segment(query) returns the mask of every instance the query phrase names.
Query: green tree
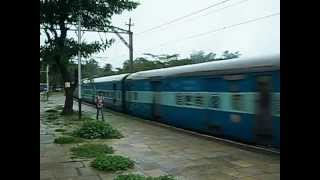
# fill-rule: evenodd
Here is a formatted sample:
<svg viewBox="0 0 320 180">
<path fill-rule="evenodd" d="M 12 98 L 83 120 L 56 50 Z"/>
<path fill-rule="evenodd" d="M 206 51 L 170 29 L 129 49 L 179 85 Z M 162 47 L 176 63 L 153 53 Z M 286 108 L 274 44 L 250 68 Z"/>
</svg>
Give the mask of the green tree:
<svg viewBox="0 0 320 180">
<path fill-rule="evenodd" d="M 91 78 L 93 76 L 97 75 L 99 70 L 99 66 L 97 61 L 91 58 L 91 59 L 86 62 L 83 66 L 83 78 Z"/>
<path fill-rule="evenodd" d="M 107 65 L 106 63 L 102 69 L 101 67 L 101 72 L 99 73 L 103 76 L 107 76 L 115 74 L 115 73 L 112 69 L 112 65 L 107 63 Z"/>
<path fill-rule="evenodd" d="M 237 58 L 241 55 L 238 51 L 234 53 L 230 52 L 227 50 L 225 51 L 224 51 L 222 55 L 222 59 L 226 60 L 224 59 L 230 59 Z"/>
<path fill-rule="evenodd" d="M 130 11 L 134 9 L 138 6 L 139 3 L 128 0 L 40 0 L 40 25 L 44 28 L 44 33 L 46 37 L 45 44 L 40 47 L 40 55 L 45 63 L 52 64 L 56 66 L 60 73 L 64 82 L 71 82 L 71 88 L 65 88 L 65 93 L 66 97 L 63 112 L 63 114 L 69 114 L 73 113 L 73 93 L 77 85 L 77 78 L 72 78 L 76 76 L 71 74 L 75 71 L 68 69 L 72 64 L 71 59 L 76 56 L 79 50 L 81 51 L 81 55 L 86 58 L 92 54 L 104 50 L 112 44 L 113 39 L 108 39 L 104 42 L 91 42 L 93 43 L 83 42 L 79 45 L 75 39 L 67 36 L 70 28 L 78 22 L 79 14 L 82 18 L 81 20 L 82 28 L 86 30 L 107 30 L 111 23 L 111 17 L 116 14 L 120 14 L 126 10 Z"/>
</svg>

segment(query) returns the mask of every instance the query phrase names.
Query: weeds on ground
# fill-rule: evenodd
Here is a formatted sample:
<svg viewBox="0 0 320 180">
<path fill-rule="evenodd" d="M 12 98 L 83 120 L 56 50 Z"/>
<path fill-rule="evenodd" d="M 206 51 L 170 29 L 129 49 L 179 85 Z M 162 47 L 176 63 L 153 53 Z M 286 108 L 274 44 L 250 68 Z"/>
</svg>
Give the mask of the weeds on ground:
<svg viewBox="0 0 320 180">
<path fill-rule="evenodd" d="M 79 145 L 81 146 L 71 148 L 71 150 L 72 154 L 76 157 L 88 158 L 92 158 L 100 156 L 107 154 L 112 154 L 114 151 L 112 147 L 104 144 L 82 144 L 84 145 Z"/>
<path fill-rule="evenodd" d="M 51 113 L 56 113 L 60 112 L 56 109 L 49 109 L 44 112 Z"/>
<path fill-rule="evenodd" d="M 167 176 L 169 175 L 165 176 L 153 177 L 148 176 L 148 177 L 142 175 L 132 174 L 129 174 L 125 175 L 120 175 L 113 179 L 116 180 L 174 180 L 176 179 L 172 176 Z"/>
<path fill-rule="evenodd" d="M 81 127 L 73 132 L 73 134 L 74 136 L 83 138 L 88 139 L 98 139 L 96 138 L 106 139 L 119 138 L 123 137 L 121 133 L 117 130 L 115 129 L 108 123 L 100 121 L 96 121 L 88 120 L 84 122 Z"/>
<path fill-rule="evenodd" d="M 63 129 L 59 129 L 61 128 L 57 129 L 56 128 L 55 132 L 65 132 L 67 130 Z"/>
<path fill-rule="evenodd" d="M 106 155 L 102 156 L 98 156 L 95 160 L 91 162 L 91 166 L 96 169 L 103 171 L 113 171 L 111 172 L 122 170 L 126 170 L 134 167 L 134 161 L 130 160 L 129 158 L 117 155 Z"/>
<path fill-rule="evenodd" d="M 54 141 L 54 143 L 59 144 L 66 144 L 79 143 L 83 142 L 83 140 L 79 138 L 74 137 L 63 136 L 56 138 Z"/>
<path fill-rule="evenodd" d="M 59 118 L 60 117 L 56 114 L 50 114 L 47 116 L 47 120 L 55 120 Z"/>
</svg>

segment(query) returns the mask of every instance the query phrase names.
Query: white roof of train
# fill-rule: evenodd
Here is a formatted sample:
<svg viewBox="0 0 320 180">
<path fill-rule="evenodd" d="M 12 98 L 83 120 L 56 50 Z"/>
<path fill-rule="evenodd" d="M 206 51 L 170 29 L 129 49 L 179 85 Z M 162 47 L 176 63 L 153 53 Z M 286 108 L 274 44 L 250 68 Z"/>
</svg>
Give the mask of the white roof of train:
<svg viewBox="0 0 320 180">
<path fill-rule="evenodd" d="M 100 82 L 104 82 L 117 81 L 121 81 L 124 77 L 128 75 L 129 74 L 122 74 L 118 75 L 116 75 L 101 77 L 92 79 L 94 80 L 92 81 L 96 83 Z"/>
<path fill-rule="evenodd" d="M 196 64 L 173 67 L 153 70 L 143 71 L 134 73 L 128 76 L 127 79 L 144 79 L 161 78 L 171 76 L 185 76 L 207 74 L 214 74 L 226 72 L 237 73 L 257 69 L 271 69 L 280 69 L 280 54 L 275 55 L 255 57 L 246 57 L 226 60 L 214 61 Z"/>
</svg>

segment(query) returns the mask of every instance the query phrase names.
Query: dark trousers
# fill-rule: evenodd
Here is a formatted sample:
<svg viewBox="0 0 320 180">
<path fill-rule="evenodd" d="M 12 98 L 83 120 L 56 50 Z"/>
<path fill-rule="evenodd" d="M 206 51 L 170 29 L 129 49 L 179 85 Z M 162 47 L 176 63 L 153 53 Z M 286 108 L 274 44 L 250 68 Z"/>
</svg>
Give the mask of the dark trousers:
<svg viewBox="0 0 320 180">
<path fill-rule="evenodd" d="M 97 113 L 96 118 L 98 121 L 99 113 L 101 113 L 102 119 L 103 121 L 104 119 L 103 112 L 103 108 L 97 108 Z"/>
</svg>

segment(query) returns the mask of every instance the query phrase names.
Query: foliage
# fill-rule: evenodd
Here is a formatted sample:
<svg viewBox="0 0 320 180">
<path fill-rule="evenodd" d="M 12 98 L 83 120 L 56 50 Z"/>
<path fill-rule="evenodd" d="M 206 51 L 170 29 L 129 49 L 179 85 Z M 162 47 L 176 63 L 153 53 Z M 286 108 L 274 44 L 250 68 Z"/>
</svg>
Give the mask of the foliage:
<svg viewBox="0 0 320 180">
<path fill-rule="evenodd" d="M 65 132 L 67 130 L 63 129 L 56 129 L 55 132 Z"/>
<path fill-rule="evenodd" d="M 122 136 L 120 132 L 112 127 L 110 124 L 102 121 L 96 121 L 88 120 L 90 121 L 85 121 L 81 127 L 73 132 L 73 135 L 79 137 L 87 139 L 93 139 L 100 138 L 104 139 L 115 138 L 121 138 Z"/>
<path fill-rule="evenodd" d="M 53 113 L 58 113 L 58 110 L 54 109 L 49 109 L 44 112 Z"/>
<path fill-rule="evenodd" d="M 83 115 L 82 116 L 80 120 L 79 117 L 78 112 L 74 112 L 73 114 L 69 115 L 68 115 L 64 117 L 66 121 L 90 121 L 95 120 L 91 118 Z"/>
<path fill-rule="evenodd" d="M 107 154 L 111 154 L 114 152 L 113 148 L 107 145 L 101 144 L 82 144 L 84 145 L 79 145 L 81 146 L 71 148 L 71 152 L 72 152 L 74 156 L 80 157 L 91 158 L 96 157 Z"/>
<path fill-rule="evenodd" d="M 73 69 L 69 69 L 72 64 L 72 60 L 78 53 L 80 51 L 82 57 L 88 58 L 91 54 L 102 51 L 111 46 L 114 40 L 105 38 L 104 40 L 91 42 L 82 41 L 79 45 L 77 40 L 67 35 L 68 33 L 78 21 L 80 16 L 81 25 L 84 30 L 110 30 L 111 20 L 113 15 L 121 14 L 124 11 L 130 11 L 136 8 L 140 4 L 129 0 L 54 0 L 56 1 L 48 0 L 40 0 L 40 26 L 42 29 L 41 33 L 45 35 L 45 44 L 40 46 L 40 56 L 43 62 L 41 63 L 49 64 L 55 72 L 59 72 L 64 83 L 65 82 L 71 82 L 71 88 L 65 88 L 65 94 L 66 96 L 63 114 L 71 114 L 73 105 L 72 95 L 74 90 L 77 86 L 77 79 Z"/>
<path fill-rule="evenodd" d="M 58 110 L 63 110 L 63 105 L 59 105 L 55 107 L 55 110 L 60 111 Z"/>
<path fill-rule="evenodd" d="M 54 143 L 59 144 L 66 144 L 79 143 L 83 142 L 83 140 L 79 138 L 74 137 L 62 136 L 63 137 L 59 137 L 54 140 Z"/>
<path fill-rule="evenodd" d="M 151 177 L 147 177 L 142 175 L 134 174 L 129 174 L 127 175 L 121 175 L 117 176 L 114 180 L 175 180 L 175 178 L 171 176 L 165 175 L 167 176 Z"/>
<path fill-rule="evenodd" d="M 185 58 L 179 59 L 179 54 L 165 54 L 157 55 L 149 53 L 145 53 L 144 55 L 148 57 L 140 57 L 136 58 L 133 62 L 134 72 L 142 71 L 156 69 L 171 67 L 179 66 L 184 65 L 201 63 L 205 62 L 222 60 L 229 59 L 237 58 L 241 55 L 238 51 L 234 53 L 228 51 L 224 51 L 221 57 L 217 57 L 217 54 L 212 52 L 208 53 L 206 53 L 203 51 L 196 51 L 191 54 L 189 58 Z M 129 71 L 130 60 L 125 60 L 122 68 L 117 68 L 117 72 L 113 72 L 116 74 L 128 73 Z"/>
<path fill-rule="evenodd" d="M 111 171 L 126 170 L 130 168 L 133 168 L 134 164 L 134 161 L 130 160 L 129 158 L 117 155 L 110 155 L 106 156 L 98 156 L 93 162 L 92 160 L 91 166 L 99 170 L 104 171 Z"/>
<path fill-rule="evenodd" d="M 50 113 L 49 115 L 48 113 L 47 119 L 50 120 L 54 120 L 59 118 L 60 117 L 56 114 Z"/>
</svg>

